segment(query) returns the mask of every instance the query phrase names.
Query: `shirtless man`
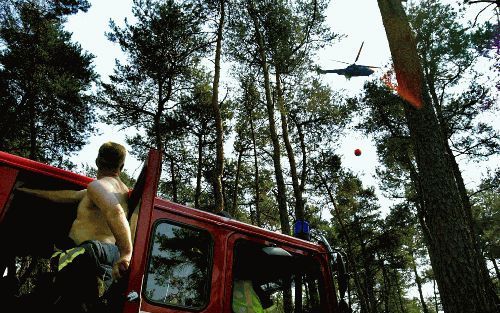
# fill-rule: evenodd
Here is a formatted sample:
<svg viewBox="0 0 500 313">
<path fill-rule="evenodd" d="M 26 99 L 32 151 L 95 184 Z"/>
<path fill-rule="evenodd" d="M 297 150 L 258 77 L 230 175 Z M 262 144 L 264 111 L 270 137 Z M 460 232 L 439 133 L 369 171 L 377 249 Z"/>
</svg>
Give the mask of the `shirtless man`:
<svg viewBox="0 0 500 313">
<path fill-rule="evenodd" d="M 112 268 L 111 275 L 113 280 L 120 278 L 129 267 L 132 253 L 131 231 L 127 218 L 128 209 L 127 204 L 129 188 L 120 180 L 119 175 L 123 168 L 126 152 L 125 148 L 119 144 L 111 142 L 107 142 L 100 147 L 98 156 L 96 160 L 97 169 L 97 179 L 87 185 L 87 189 L 78 191 L 72 190 L 58 190 L 54 191 L 23 188 L 17 190 L 59 203 L 78 203 L 77 215 L 69 232 L 69 237 L 77 247 L 84 247 L 97 257 L 99 263 Z M 75 259 L 78 257 L 69 255 L 66 259 Z M 58 269 L 62 268 L 60 260 Z M 92 244 L 90 248 L 88 246 L 90 242 Z"/>
</svg>

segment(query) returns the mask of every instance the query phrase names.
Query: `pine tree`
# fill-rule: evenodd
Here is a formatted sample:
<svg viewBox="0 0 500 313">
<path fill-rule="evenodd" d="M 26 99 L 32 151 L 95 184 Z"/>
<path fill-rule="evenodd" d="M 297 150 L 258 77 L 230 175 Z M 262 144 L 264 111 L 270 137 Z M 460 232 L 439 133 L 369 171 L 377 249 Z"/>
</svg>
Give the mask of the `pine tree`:
<svg viewBox="0 0 500 313">
<path fill-rule="evenodd" d="M 62 26 L 63 14 L 75 13 L 79 9 L 89 8 L 84 0 L 65 6 L 66 1 L 62 1 L 59 6 L 49 2 L 27 1 L 14 1 L 3 5 L 0 23 L 0 37 L 3 43 L 3 48 L 0 52 L 0 109 L 2 117 L 0 121 L 0 130 L 3 134 L 0 140 L 0 149 L 36 160 L 60 166 L 70 166 L 68 155 L 82 148 L 87 143 L 87 138 L 93 131 L 95 116 L 90 89 L 97 77 L 92 67 L 92 55 L 83 51 L 79 45 L 71 41 L 71 34 L 65 31 Z"/>
</svg>

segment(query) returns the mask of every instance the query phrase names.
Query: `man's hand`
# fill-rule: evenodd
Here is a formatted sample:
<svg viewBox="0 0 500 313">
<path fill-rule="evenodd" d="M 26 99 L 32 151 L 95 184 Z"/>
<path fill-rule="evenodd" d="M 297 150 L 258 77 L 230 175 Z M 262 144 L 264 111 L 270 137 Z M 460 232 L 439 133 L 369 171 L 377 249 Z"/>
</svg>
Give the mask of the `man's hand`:
<svg viewBox="0 0 500 313">
<path fill-rule="evenodd" d="M 120 257 L 120 258 L 114 265 L 112 271 L 112 276 L 114 281 L 115 281 L 123 277 L 126 273 L 127 272 L 130 265 L 130 261 L 131 257 L 129 256 L 123 256 L 125 257 Z"/>
</svg>

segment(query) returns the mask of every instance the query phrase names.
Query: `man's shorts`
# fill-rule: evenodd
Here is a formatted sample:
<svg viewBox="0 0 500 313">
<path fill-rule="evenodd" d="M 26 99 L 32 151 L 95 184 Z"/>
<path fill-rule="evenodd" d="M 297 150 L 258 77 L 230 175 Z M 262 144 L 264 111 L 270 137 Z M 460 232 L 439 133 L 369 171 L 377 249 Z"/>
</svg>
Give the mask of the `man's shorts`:
<svg viewBox="0 0 500 313">
<path fill-rule="evenodd" d="M 83 301 L 92 301 L 102 296 L 112 283 L 112 266 L 119 258 L 119 251 L 116 245 L 102 242 L 94 240 L 86 241 L 75 247 L 59 251 L 52 255 L 51 262 L 56 273 L 54 282 L 57 290 L 65 297 L 76 299 Z"/>
</svg>

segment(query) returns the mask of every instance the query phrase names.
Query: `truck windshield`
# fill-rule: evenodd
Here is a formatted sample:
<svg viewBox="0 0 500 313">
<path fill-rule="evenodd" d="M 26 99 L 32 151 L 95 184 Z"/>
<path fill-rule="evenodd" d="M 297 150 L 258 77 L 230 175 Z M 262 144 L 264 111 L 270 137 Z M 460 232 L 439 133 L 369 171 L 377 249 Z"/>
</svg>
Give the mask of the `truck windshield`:
<svg viewBox="0 0 500 313">
<path fill-rule="evenodd" d="M 233 289 L 232 306 L 233 312 L 243 312 L 244 307 L 251 306 L 255 312 L 315 313 L 321 312 L 321 278 L 319 264 L 313 256 L 308 256 L 291 254 L 290 256 L 266 254 L 263 250 L 264 246 L 249 243 L 241 240 L 235 247 L 235 255 L 233 269 Z"/>
</svg>

